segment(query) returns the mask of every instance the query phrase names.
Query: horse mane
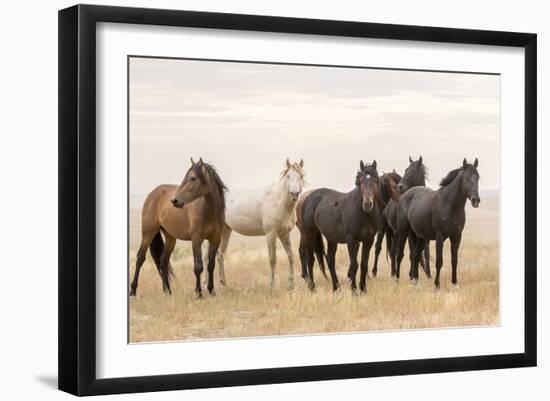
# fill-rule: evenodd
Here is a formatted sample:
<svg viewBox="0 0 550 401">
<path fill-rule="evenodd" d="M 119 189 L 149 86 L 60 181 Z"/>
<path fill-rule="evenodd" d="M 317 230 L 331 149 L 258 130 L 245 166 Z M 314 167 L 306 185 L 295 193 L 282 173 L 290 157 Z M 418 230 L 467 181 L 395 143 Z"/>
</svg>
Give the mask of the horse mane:
<svg viewBox="0 0 550 401">
<path fill-rule="evenodd" d="M 425 164 L 423 162 L 419 167 L 423 175 L 424 179 L 428 179 L 428 170 Z"/>
<path fill-rule="evenodd" d="M 392 177 L 393 180 L 398 184 L 402 177 L 397 172 L 393 171 L 389 173 L 385 173 Z M 424 173 L 426 177 L 427 174 L 426 169 L 424 169 Z"/>
<path fill-rule="evenodd" d="M 463 167 L 460 167 L 449 172 L 446 177 L 443 178 L 440 183 L 440 186 L 446 186 L 453 182 L 460 172 L 464 170 Z"/>
<path fill-rule="evenodd" d="M 358 171 L 356 175 L 356 182 L 355 180 L 356 185 L 359 185 L 361 176 L 369 174 L 378 178 L 378 172 L 375 167 L 374 168 L 372 164 L 369 164 L 365 165 L 364 169 Z"/>
<path fill-rule="evenodd" d="M 196 163 L 194 167 L 199 176 L 203 176 L 202 169 L 199 167 L 203 166 L 208 174 L 212 179 L 218 191 L 221 201 L 224 212 L 226 209 L 225 194 L 228 189 L 223 181 L 219 175 L 216 169 L 213 165 L 204 162 L 200 163 L 202 164 Z"/>
</svg>

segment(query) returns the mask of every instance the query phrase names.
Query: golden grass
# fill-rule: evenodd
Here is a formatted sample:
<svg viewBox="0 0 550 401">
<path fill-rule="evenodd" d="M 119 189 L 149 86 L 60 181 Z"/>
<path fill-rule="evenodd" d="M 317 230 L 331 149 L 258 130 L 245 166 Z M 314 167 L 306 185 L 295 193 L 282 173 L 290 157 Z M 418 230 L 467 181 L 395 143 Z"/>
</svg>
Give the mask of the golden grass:
<svg viewBox="0 0 550 401">
<path fill-rule="evenodd" d="M 458 277 L 460 289 L 451 289 L 449 244 L 445 246 L 441 290 L 435 292 L 432 279 L 428 280 L 422 272 L 418 286 L 410 284 L 408 277 L 409 262 L 405 257 L 402 267 L 401 281 L 397 283 L 390 279 L 388 264 L 383 253 L 380 260 L 378 277 L 367 279 L 368 294 L 354 297 L 345 278 L 349 262 L 345 245 L 339 245 L 337 257 L 337 272 L 343 288 L 334 294 L 329 281 L 325 281 L 316 266 L 316 291 L 311 294 L 301 277 L 298 259 L 295 270 L 295 289 L 287 290 L 288 261 L 282 247 L 278 246 L 277 286 L 271 292 L 269 284 L 270 271 L 264 239 L 233 236 L 226 257 L 227 287 L 221 287 L 216 271 L 216 297 L 209 296 L 206 291 L 203 299 L 197 299 L 194 292 L 194 276 L 190 243 L 179 242 L 171 259 L 177 278 L 172 282 L 173 296 L 163 294 L 159 276 L 149 255 L 143 267 L 137 297 L 130 299 L 130 341 L 134 342 L 326 333 L 489 325 L 499 324 L 499 281 L 498 204 L 495 208 L 478 212 L 469 209 L 468 221 L 459 255 Z M 131 229 L 130 272 L 132 278 L 135 264 L 135 250 L 139 241 L 139 212 L 131 211 Z M 293 232 L 293 247 L 297 245 L 297 234 Z"/>
</svg>

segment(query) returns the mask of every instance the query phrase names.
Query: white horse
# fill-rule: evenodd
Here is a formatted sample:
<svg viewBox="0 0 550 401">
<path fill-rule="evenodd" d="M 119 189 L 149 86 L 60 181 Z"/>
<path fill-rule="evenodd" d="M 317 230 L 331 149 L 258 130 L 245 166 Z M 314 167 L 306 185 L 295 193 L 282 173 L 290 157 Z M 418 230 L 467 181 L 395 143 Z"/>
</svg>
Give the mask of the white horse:
<svg viewBox="0 0 550 401">
<path fill-rule="evenodd" d="M 301 159 L 299 163 L 292 163 L 287 159 L 285 168 L 281 173 L 279 181 L 261 190 L 235 193 L 230 191 L 226 196 L 226 222 L 217 256 L 217 263 L 219 271 L 221 284 L 225 286 L 224 257 L 233 230 L 245 236 L 266 236 L 271 272 L 271 289 L 275 284 L 276 250 L 276 240 L 279 239 L 287 254 L 289 263 L 288 282 L 290 289 L 294 284 L 294 258 L 289 234 L 296 224 L 296 203 L 304 185 L 304 163 Z"/>
</svg>

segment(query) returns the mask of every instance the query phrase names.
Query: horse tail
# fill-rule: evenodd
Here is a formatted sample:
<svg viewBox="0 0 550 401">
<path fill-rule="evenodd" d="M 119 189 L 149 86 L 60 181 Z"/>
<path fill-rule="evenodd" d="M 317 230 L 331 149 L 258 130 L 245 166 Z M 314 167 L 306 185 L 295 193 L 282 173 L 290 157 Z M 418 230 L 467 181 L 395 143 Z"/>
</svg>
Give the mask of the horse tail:
<svg viewBox="0 0 550 401">
<path fill-rule="evenodd" d="M 164 249 L 164 242 L 160 230 L 153 238 L 150 245 L 150 251 L 160 275 L 162 276 L 161 265 L 161 256 Z M 167 277 L 174 276 L 171 264 L 168 262 L 167 267 L 169 275 Z"/>
<path fill-rule="evenodd" d="M 324 261 L 326 257 L 326 255 L 324 247 L 324 243 L 322 237 L 322 233 L 318 232 L 315 238 L 314 245 L 314 249 L 317 260 L 322 274 L 327 281 L 328 279 L 325 269 L 325 265 Z"/>
</svg>

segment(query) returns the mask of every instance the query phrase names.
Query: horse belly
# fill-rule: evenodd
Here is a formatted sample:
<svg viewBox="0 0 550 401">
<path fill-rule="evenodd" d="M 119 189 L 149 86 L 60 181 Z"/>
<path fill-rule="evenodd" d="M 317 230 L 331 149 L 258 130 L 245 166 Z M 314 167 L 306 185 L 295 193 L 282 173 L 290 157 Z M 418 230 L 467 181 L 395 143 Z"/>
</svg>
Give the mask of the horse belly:
<svg viewBox="0 0 550 401">
<path fill-rule="evenodd" d="M 329 207 L 319 207 L 315 214 L 315 220 L 317 227 L 321 233 L 325 236 L 328 241 L 339 243 L 346 243 L 346 238 L 342 221 L 341 216 Z"/>
<path fill-rule="evenodd" d="M 411 228 L 417 236 L 427 240 L 435 240 L 435 233 L 433 229 L 432 221 L 431 208 L 429 207 L 423 207 L 420 205 L 411 205 L 408 215 L 409 221 Z"/>
<path fill-rule="evenodd" d="M 189 206 L 185 206 L 181 210 L 170 205 L 160 211 L 159 221 L 163 230 L 171 236 L 180 240 L 191 240 L 191 234 L 189 217 L 186 208 Z"/>
</svg>

